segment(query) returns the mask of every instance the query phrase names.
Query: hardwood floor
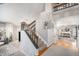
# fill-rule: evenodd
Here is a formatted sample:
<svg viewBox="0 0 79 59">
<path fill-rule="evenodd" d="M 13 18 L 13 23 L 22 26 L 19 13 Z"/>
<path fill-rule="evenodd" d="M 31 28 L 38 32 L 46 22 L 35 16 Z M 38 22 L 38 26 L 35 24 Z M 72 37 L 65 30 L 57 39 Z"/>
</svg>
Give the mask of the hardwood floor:
<svg viewBox="0 0 79 59">
<path fill-rule="evenodd" d="M 53 44 L 48 48 L 45 50 L 44 51 L 41 55 L 42 56 L 79 56 L 79 49 L 77 47 L 76 49 L 74 45 L 73 47 L 73 44 L 71 42 L 63 40 L 59 40 L 54 44 Z"/>
</svg>

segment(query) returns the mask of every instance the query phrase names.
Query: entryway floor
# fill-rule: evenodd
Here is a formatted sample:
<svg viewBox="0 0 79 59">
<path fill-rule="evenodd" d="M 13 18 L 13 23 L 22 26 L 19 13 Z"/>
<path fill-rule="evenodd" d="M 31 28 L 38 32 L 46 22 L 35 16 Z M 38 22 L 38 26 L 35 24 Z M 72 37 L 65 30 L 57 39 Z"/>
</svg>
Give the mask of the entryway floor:
<svg viewBox="0 0 79 59">
<path fill-rule="evenodd" d="M 15 42 L 9 42 L 11 43 L 1 46 L 0 47 L 0 56 L 25 56 L 25 55 L 22 51 L 19 45 L 19 42 L 17 41 L 13 41 Z"/>
<path fill-rule="evenodd" d="M 79 49 L 78 49 L 74 46 L 70 43 L 72 42 L 67 42 L 63 40 L 58 40 L 56 43 L 51 45 L 42 55 L 43 56 L 79 56 Z M 26 56 L 22 51 L 19 45 L 21 44 L 17 41 L 13 41 L 15 42 L 9 42 L 11 43 L 1 46 L 0 47 L 0 56 Z M 28 54 L 27 53 L 27 55 L 28 55 Z"/>
<path fill-rule="evenodd" d="M 51 45 L 48 49 L 49 50 L 47 50 L 41 55 L 44 56 L 79 56 L 79 49 L 77 49 L 75 45 L 74 47 L 71 43 L 72 42 L 67 42 L 63 40 L 58 40 L 56 43 Z"/>
</svg>

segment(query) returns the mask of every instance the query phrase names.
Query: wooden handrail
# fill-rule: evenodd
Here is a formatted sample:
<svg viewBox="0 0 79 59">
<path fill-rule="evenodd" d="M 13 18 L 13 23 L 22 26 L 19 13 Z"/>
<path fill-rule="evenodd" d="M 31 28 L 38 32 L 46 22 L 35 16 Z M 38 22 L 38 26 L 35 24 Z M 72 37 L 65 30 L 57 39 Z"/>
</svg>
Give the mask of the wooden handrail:
<svg viewBox="0 0 79 59">
<path fill-rule="evenodd" d="M 66 3 L 62 3 L 58 4 L 52 7 L 55 8 L 59 7 L 65 4 L 68 4 Z"/>
<path fill-rule="evenodd" d="M 35 21 L 35 20 L 31 23 L 27 25 L 30 26 L 37 21 Z"/>
<path fill-rule="evenodd" d="M 21 22 L 21 29 L 24 30 L 25 28 L 29 28 L 33 30 L 34 31 L 35 31 L 35 27 L 36 23 L 35 24 L 36 20 L 34 20 L 34 21 L 29 24 L 28 24 L 25 22 Z"/>
<path fill-rule="evenodd" d="M 35 27 L 36 24 L 35 24 L 31 26 L 31 28 Z"/>
</svg>

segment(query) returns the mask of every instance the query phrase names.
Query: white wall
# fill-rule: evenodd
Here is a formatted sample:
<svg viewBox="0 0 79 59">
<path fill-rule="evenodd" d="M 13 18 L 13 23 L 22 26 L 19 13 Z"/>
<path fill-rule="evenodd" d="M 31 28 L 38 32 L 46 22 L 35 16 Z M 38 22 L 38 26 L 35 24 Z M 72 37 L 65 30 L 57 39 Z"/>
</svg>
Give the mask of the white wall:
<svg viewBox="0 0 79 59">
<path fill-rule="evenodd" d="M 47 19 L 46 20 L 46 15 L 44 14 L 45 15 L 41 14 L 36 23 L 36 31 L 47 43 L 47 37 L 48 39 L 47 35 L 48 37 L 47 30 L 48 29 L 44 29 L 44 23 Z"/>
<path fill-rule="evenodd" d="M 13 35 L 13 25 L 9 23 L 6 23 L 6 36 L 9 37 L 11 36 L 9 35 Z"/>
<path fill-rule="evenodd" d="M 39 18 L 36 23 L 37 23 L 36 26 L 36 32 L 42 37 L 45 42 L 47 42 L 47 46 L 49 46 L 54 42 L 55 42 L 56 39 L 53 26 L 54 26 L 53 23 L 53 21 L 50 21 L 53 19 L 51 15 L 53 14 L 47 12 L 43 12 L 43 14 L 42 12 Z M 45 22 L 48 22 L 48 28 L 46 29 L 44 25 Z"/>
<path fill-rule="evenodd" d="M 36 31 L 43 39 L 44 40 L 47 42 L 47 46 L 50 46 L 55 40 L 54 30 L 52 24 L 53 26 L 53 21 L 50 20 L 54 19 L 52 17 L 52 9 L 51 11 L 52 7 L 50 3 L 48 3 L 45 5 L 45 9 L 46 8 L 44 12 L 41 13 L 38 20 L 37 21 L 36 27 Z M 48 25 L 48 29 L 45 29 L 44 24 L 46 22 L 50 23 Z"/>
<path fill-rule="evenodd" d="M 6 25 L 5 27 L 6 23 L 0 22 L 0 31 L 4 31 L 6 27 Z"/>
<path fill-rule="evenodd" d="M 37 49 L 36 49 L 31 41 L 28 36 L 24 31 L 21 31 L 21 40 L 20 45 L 21 43 L 21 48 L 22 48 L 25 55 L 32 56 L 36 55 L 37 51 Z"/>
<path fill-rule="evenodd" d="M 49 47 L 53 42 L 54 44 L 57 39 L 53 28 L 52 29 L 48 29 L 48 41 L 47 46 Z"/>
</svg>

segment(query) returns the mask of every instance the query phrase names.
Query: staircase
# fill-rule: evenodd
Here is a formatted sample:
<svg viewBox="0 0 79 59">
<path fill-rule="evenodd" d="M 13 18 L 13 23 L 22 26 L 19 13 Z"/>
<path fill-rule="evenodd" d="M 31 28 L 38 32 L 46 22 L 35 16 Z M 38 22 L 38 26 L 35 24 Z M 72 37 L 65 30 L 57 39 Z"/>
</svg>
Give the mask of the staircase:
<svg viewBox="0 0 79 59">
<path fill-rule="evenodd" d="M 46 44 L 43 40 L 43 39 L 40 38 L 36 33 L 36 26 L 35 28 L 36 24 L 36 21 L 31 22 L 33 23 L 27 24 L 24 22 L 21 23 L 21 30 L 24 30 L 28 36 L 35 47 L 37 50 L 38 48 L 38 55 L 41 55 L 45 50 L 46 48 L 47 50 L 47 45 Z"/>
</svg>

